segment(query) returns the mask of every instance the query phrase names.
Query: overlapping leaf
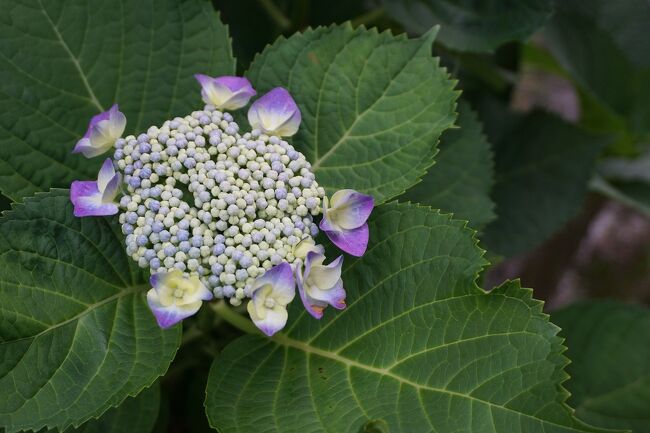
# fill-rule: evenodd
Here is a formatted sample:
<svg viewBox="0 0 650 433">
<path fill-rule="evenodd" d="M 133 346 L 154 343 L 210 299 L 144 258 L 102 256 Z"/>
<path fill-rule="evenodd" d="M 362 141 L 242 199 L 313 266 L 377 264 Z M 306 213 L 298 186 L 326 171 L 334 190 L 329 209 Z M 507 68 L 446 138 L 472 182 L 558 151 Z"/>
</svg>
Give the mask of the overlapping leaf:
<svg viewBox="0 0 650 433">
<path fill-rule="evenodd" d="M 191 74 L 195 73 L 232 74 L 235 66 L 226 27 L 220 22 L 209 2 L 198 0 L 86 1 L 9 0 L 3 2 L 0 20 L 0 191 L 16 200 L 54 186 L 67 186 L 72 179 L 95 176 L 98 161 L 89 162 L 79 155 L 69 155 L 74 143 L 85 131 L 89 118 L 117 102 L 128 117 L 128 131 L 141 131 L 172 116 L 185 114 L 200 104 L 199 89 Z"/>
<path fill-rule="evenodd" d="M 143 275 L 124 253 L 115 219 L 93 218 L 80 219 L 73 217 L 67 191 L 59 190 L 28 199 L 0 219 L 0 387 L 2 394 L 0 401 L 0 423 L 8 433 L 31 429 L 38 430 L 45 426 L 62 430 L 100 415 L 108 409 L 121 403 L 127 396 L 136 394 L 165 372 L 179 345 L 180 326 L 165 332 L 158 327 L 146 304 L 144 294 L 148 285 Z"/>
<path fill-rule="evenodd" d="M 486 227 L 483 239 L 490 250 L 503 255 L 510 256 L 537 246 L 556 231 L 579 211 L 586 192 L 589 180 L 594 171 L 596 159 L 607 141 L 606 137 L 591 135 L 551 115 L 536 113 L 523 119 L 509 136 L 495 146 L 496 179 L 493 195 L 496 205 L 497 219 Z"/>
<path fill-rule="evenodd" d="M 494 203 L 489 199 L 494 177 L 493 156 L 490 146 L 482 132 L 482 126 L 476 115 L 468 104 L 462 102 L 459 107 L 458 129 L 449 129 L 443 135 L 440 145 L 440 151 L 436 158 L 436 162 L 419 183 L 405 193 L 403 198 L 453 213 L 456 218 L 468 220 L 473 227 L 482 227 L 494 218 Z"/>
<path fill-rule="evenodd" d="M 363 259 L 347 260 L 343 275 L 349 306 L 342 312 L 327 311 L 323 320 L 315 321 L 294 301 L 287 330 L 271 339 L 249 335 L 233 343 L 215 360 L 208 382 L 206 408 L 211 424 L 222 433 L 323 433 L 357 433 L 367 426 L 386 426 L 390 432 L 544 432 L 548 433 L 597 431 L 573 419 L 563 402 L 567 394 L 559 386 L 566 376 L 562 369 L 565 364 L 556 328 L 541 311 L 541 302 L 531 299 L 531 292 L 511 282 L 486 294 L 474 281 L 485 262 L 470 229 L 460 222 L 426 208 L 401 204 L 388 204 L 378 208 L 370 221 L 372 243 Z"/>
<path fill-rule="evenodd" d="M 302 109 L 302 125 L 293 141 L 312 164 L 319 182 L 331 192 L 343 188 L 351 188 L 372 194 L 378 203 L 395 196 L 417 182 L 433 162 L 437 141 L 442 132 L 453 124 L 456 93 L 453 89 L 454 83 L 431 55 L 431 46 L 435 36 L 434 30 L 419 39 L 411 40 L 404 37 L 343 25 L 306 31 L 275 43 L 255 59 L 248 74 L 257 90 L 261 93 L 279 85 L 288 88 Z"/>
<path fill-rule="evenodd" d="M 623 0 L 615 2 L 604 0 L 567 0 L 557 3 L 558 10 L 545 31 L 545 39 L 549 48 L 575 81 L 594 99 L 589 104 L 600 104 L 600 112 L 597 119 L 601 124 L 590 122 L 590 126 L 598 130 L 606 128 L 624 129 L 626 134 L 632 134 L 635 139 L 645 143 L 650 135 L 650 41 L 646 30 L 650 17 L 650 4 L 643 0 Z"/>
<path fill-rule="evenodd" d="M 418 33 L 424 33 L 434 25 L 441 25 L 440 41 L 450 48 L 465 51 L 493 51 L 505 42 L 525 39 L 542 26 L 551 13 L 554 5 L 551 0 L 502 0 L 496 1 L 472 0 L 382 0 L 383 4 L 391 16 L 400 22 L 407 30 Z"/>
<path fill-rule="evenodd" d="M 566 384 L 571 393 L 570 403 L 576 408 L 576 415 L 583 420 L 599 426 L 610 428 L 630 429 L 635 433 L 650 432 L 650 361 L 650 312 L 647 308 L 610 302 L 596 302 L 592 301 L 571 306 L 553 314 L 553 318 L 563 329 L 562 334 L 567 337 L 568 355 L 573 362 L 567 367 L 572 379 Z"/>
</svg>

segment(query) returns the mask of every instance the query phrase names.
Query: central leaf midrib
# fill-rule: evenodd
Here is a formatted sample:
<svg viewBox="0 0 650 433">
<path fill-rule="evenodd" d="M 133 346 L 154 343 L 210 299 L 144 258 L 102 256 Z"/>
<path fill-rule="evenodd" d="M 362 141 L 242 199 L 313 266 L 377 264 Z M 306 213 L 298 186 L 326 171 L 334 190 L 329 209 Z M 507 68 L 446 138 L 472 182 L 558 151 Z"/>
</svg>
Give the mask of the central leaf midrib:
<svg viewBox="0 0 650 433">
<path fill-rule="evenodd" d="M 387 92 L 392 86 L 395 81 L 411 63 L 411 61 L 420 55 L 420 48 L 418 48 L 410 58 L 406 59 L 404 63 L 399 70 L 391 78 L 376 100 L 371 103 L 362 113 L 358 114 L 352 123 L 336 142 L 323 154 L 315 159 L 312 165 L 313 172 L 317 172 L 319 167 L 322 165 L 323 161 L 327 160 L 336 150 L 339 147 L 349 138 L 352 131 L 357 125 L 359 120 L 363 118 L 367 113 L 372 111 L 379 101 L 385 98 Z M 358 91 L 358 85 L 356 90 L 354 91 Z M 316 135 L 319 131 L 315 131 Z"/>
<path fill-rule="evenodd" d="M 400 383 L 408 385 L 420 390 L 430 391 L 467 399 L 478 402 L 483 404 L 537 420 L 544 423 L 567 429 L 571 431 L 582 431 L 570 426 L 563 425 L 525 413 L 466 394 L 443 388 L 434 387 L 417 383 L 396 374 L 387 369 L 371 366 L 342 356 L 337 353 L 311 346 L 301 341 L 290 338 L 283 334 L 279 334 L 272 341 L 278 345 L 276 349 L 282 346 L 296 349 L 303 352 L 308 356 L 315 355 L 344 364 L 349 369 L 356 368 L 384 376 L 392 378 Z"/>
<path fill-rule="evenodd" d="M 41 10 L 52 30 L 59 41 L 63 49 L 69 57 L 73 65 L 78 72 L 84 86 L 88 92 L 90 98 L 93 103 L 99 110 L 101 112 L 105 111 L 92 89 L 82 68 L 78 60 L 74 55 L 65 41 L 57 27 L 48 14 L 41 0 L 38 0 Z"/>
</svg>

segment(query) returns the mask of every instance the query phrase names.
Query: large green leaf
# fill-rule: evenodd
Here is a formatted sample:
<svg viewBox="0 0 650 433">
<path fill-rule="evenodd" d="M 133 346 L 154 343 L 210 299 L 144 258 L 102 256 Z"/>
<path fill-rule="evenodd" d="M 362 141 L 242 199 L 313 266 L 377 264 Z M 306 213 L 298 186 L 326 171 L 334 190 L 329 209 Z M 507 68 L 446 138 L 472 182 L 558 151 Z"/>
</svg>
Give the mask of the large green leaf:
<svg viewBox="0 0 650 433">
<path fill-rule="evenodd" d="M 0 212 L 4 211 L 9 209 L 11 204 L 11 200 L 4 196 L 5 195 L 0 194 Z"/>
<path fill-rule="evenodd" d="M 348 308 L 342 312 L 328 311 L 320 322 L 303 311 L 299 300 L 292 303 L 288 328 L 272 339 L 250 335 L 231 343 L 214 362 L 207 387 L 206 408 L 211 424 L 222 433 L 319 433 L 323 432 L 354 433 L 373 427 L 387 427 L 390 432 L 505 432 L 546 433 L 596 431 L 574 420 L 563 402 L 567 394 L 559 385 L 566 378 L 558 330 L 542 312 L 541 302 L 531 299 L 531 292 L 511 282 L 486 294 L 474 281 L 485 263 L 472 231 L 459 222 L 422 206 L 390 204 L 378 207 L 370 220 L 371 245 L 363 259 L 347 260 L 342 279 L 348 293 Z"/>
<path fill-rule="evenodd" d="M 576 408 L 576 415 L 583 420 L 599 426 L 611 428 L 630 429 L 635 433 L 644 433 L 650 431 L 650 339 L 650 310 L 643 307 L 607 302 L 590 301 L 574 305 L 553 314 L 553 318 L 563 329 L 562 333 L 567 339 L 569 349 L 568 355 L 572 361 L 568 368 L 571 378 L 567 386 L 571 393 L 570 403 Z"/>
<path fill-rule="evenodd" d="M 494 204 L 490 198 L 494 177 L 493 157 L 490 145 L 483 133 L 481 124 L 467 103 L 459 103 L 458 129 L 449 129 L 443 135 L 440 145 L 440 151 L 436 158 L 436 162 L 418 184 L 405 193 L 403 198 L 446 211 L 453 212 L 455 217 L 468 220 L 473 227 L 481 227 L 495 218 Z"/>
<path fill-rule="evenodd" d="M 117 432 L 150 433 L 154 427 L 160 408 L 160 385 L 154 384 L 153 386 L 143 391 L 135 397 L 126 399 L 120 406 L 110 409 L 106 412 L 98 419 L 89 421 L 78 428 L 72 428 L 65 431 L 65 433 L 102 433 Z"/>
<path fill-rule="evenodd" d="M 554 55 L 581 87 L 592 95 L 594 101 L 602 104 L 602 114 L 597 118 L 602 119 L 604 114 L 609 114 L 618 129 L 621 123 L 639 139 L 647 142 L 650 135 L 650 40 L 646 31 L 650 16 L 650 4 L 644 0 L 622 0 L 615 2 L 604 0 L 565 0 L 558 3 L 558 11 L 545 31 L 545 41 Z M 601 125 L 591 125 L 598 130 Z"/>
<path fill-rule="evenodd" d="M 354 29 L 348 24 L 307 30 L 288 39 L 281 38 L 255 59 L 248 74 L 259 93 L 277 86 L 289 88 L 302 110 L 302 126 L 292 142 L 310 159 L 319 182 L 330 192 L 344 188 L 353 188 L 373 195 L 378 203 L 401 193 L 416 182 L 433 162 L 437 141 L 442 132 L 453 124 L 456 93 L 453 89 L 455 84 L 430 54 L 435 31 L 415 40 L 363 28 Z"/>
<path fill-rule="evenodd" d="M 441 25 L 440 40 L 443 44 L 453 49 L 464 51 L 492 51 L 505 42 L 523 40 L 543 25 L 553 10 L 553 2 L 548 0 L 398 0 L 382 0 L 384 8 L 408 30 L 417 33 L 424 33 L 434 25 Z"/>
<path fill-rule="evenodd" d="M 0 387 L 2 394 L 0 401 L 0 423 L 8 433 L 26 429 L 37 430 L 45 426 L 62 430 L 97 416 L 153 383 L 156 378 L 164 373 L 175 354 L 180 338 L 180 326 L 164 332 L 158 327 L 143 298 L 148 286 L 143 275 L 124 252 L 116 218 L 74 218 L 67 191 L 58 190 L 28 199 L 0 218 Z"/>
<path fill-rule="evenodd" d="M 83 156 L 70 154 L 75 142 L 85 131 L 90 117 L 118 102 L 128 119 L 127 129 L 132 132 L 141 131 L 170 117 L 187 113 L 201 104 L 199 90 L 192 73 L 232 74 L 235 66 L 227 31 L 208 2 L 200 0 L 74 0 L 58 1 L 36 0 L 8 0 L 3 2 L 0 18 L 0 191 L 16 200 L 54 186 L 67 186 L 72 179 L 95 176 L 99 161 L 88 162 Z"/>
<path fill-rule="evenodd" d="M 486 227 L 483 239 L 490 250 L 501 255 L 511 256 L 537 246 L 556 231 L 580 210 L 587 188 L 588 182 L 594 170 L 596 159 L 607 140 L 603 137 L 591 135 L 549 114 L 536 113 L 523 119 L 506 139 L 495 146 L 496 180 L 493 195 L 496 205 L 497 219 Z"/>
</svg>

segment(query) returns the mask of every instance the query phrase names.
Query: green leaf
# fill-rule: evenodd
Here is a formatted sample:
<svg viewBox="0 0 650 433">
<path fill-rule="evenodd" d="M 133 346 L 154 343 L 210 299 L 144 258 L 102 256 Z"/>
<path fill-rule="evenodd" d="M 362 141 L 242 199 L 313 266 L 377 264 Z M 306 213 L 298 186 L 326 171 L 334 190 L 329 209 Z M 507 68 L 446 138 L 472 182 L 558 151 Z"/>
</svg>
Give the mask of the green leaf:
<svg viewBox="0 0 650 433">
<path fill-rule="evenodd" d="M 644 0 L 623 0 L 615 2 L 604 0 L 566 0 L 557 3 L 558 10 L 546 29 L 544 39 L 550 50 L 578 84 L 594 98 L 587 107 L 597 102 L 603 106 L 596 120 L 611 117 L 615 123 L 608 126 L 620 129 L 620 122 L 631 132 L 637 135 L 636 140 L 647 141 L 650 135 L 650 42 L 646 35 L 647 24 L 650 20 L 650 4 Z M 593 127 L 600 127 L 592 122 Z"/>
<path fill-rule="evenodd" d="M 318 180 L 330 193 L 338 189 L 351 188 L 370 194 L 380 203 L 399 194 L 417 182 L 433 162 L 437 140 L 442 132 L 453 124 L 455 103 L 458 93 L 453 90 L 455 84 L 430 53 L 436 31 L 431 31 L 421 38 L 413 40 L 360 27 L 355 29 L 347 24 L 305 31 L 287 39 L 281 38 L 255 59 L 248 75 L 260 94 L 280 85 L 289 89 L 302 110 L 302 125 L 292 141 L 311 163 Z"/>
<path fill-rule="evenodd" d="M 459 103 L 458 129 L 450 129 L 445 132 L 441 140 L 439 153 L 436 157 L 436 163 L 429 170 L 420 183 L 406 192 L 403 198 L 446 211 L 453 212 L 456 218 L 468 220 L 473 227 L 481 227 L 495 218 L 494 205 L 489 196 L 494 180 L 493 155 L 489 144 L 482 131 L 482 126 L 475 114 L 467 103 Z"/>
<path fill-rule="evenodd" d="M 369 421 L 362 426 L 360 433 L 390 433 L 389 431 L 388 424 L 383 420 L 373 420 Z"/>
<path fill-rule="evenodd" d="M 138 433 L 150 433 L 154 427 L 160 408 L 160 387 L 158 383 L 155 384 L 141 392 L 137 396 L 128 398 L 119 406 L 108 410 L 100 417 L 89 421 L 77 428 L 72 427 L 66 430 L 65 433 L 92 433 L 123 432 L 130 431 Z M 39 431 L 39 433 L 59 433 L 57 429 Z"/>
<path fill-rule="evenodd" d="M 0 212 L 4 211 L 9 209 L 11 205 L 11 200 L 4 196 L 5 195 L 0 194 Z"/>
<path fill-rule="evenodd" d="M 548 433 L 597 431 L 574 420 L 563 402 L 567 395 L 559 385 L 566 378 L 558 330 L 542 312 L 542 303 L 531 298 L 531 292 L 512 282 L 487 294 L 476 285 L 476 276 L 486 263 L 471 231 L 463 223 L 424 207 L 392 203 L 376 208 L 370 222 L 371 244 L 363 259 L 347 259 L 342 277 L 348 294 L 348 308 L 341 312 L 328 310 L 320 322 L 308 315 L 298 301 L 292 303 L 288 328 L 272 339 L 250 334 L 230 344 L 213 363 L 207 388 L 206 407 L 211 424 L 222 433 L 284 433 L 359 432 L 370 421 L 383 420 L 390 432 L 544 432 Z"/>
<path fill-rule="evenodd" d="M 450 48 L 462 51 L 490 52 L 507 42 L 524 40 L 543 25 L 553 10 L 553 2 L 549 0 L 503 0 L 499 1 L 467 0 L 381 0 L 384 6 L 392 17 L 399 21 L 409 32 L 424 33 L 434 25 L 441 25 L 440 42 Z"/>
<path fill-rule="evenodd" d="M 607 141 L 606 137 L 591 135 L 549 114 L 535 113 L 523 119 L 506 139 L 495 146 L 496 178 L 493 195 L 496 205 L 497 219 L 486 227 L 483 240 L 492 252 L 508 256 L 515 255 L 538 245 L 560 228 L 580 210 L 597 157 Z"/>
<path fill-rule="evenodd" d="M 154 427 L 160 408 L 160 386 L 156 383 L 151 387 L 139 393 L 136 397 L 128 398 L 118 407 L 110 409 L 106 412 L 98 419 L 89 421 L 78 428 L 69 429 L 64 433 L 96 433 L 119 432 L 150 433 Z"/>
<path fill-rule="evenodd" d="M 67 187 L 71 180 L 96 176 L 100 158 L 90 162 L 80 155 L 70 155 L 75 142 L 85 133 L 90 117 L 117 103 L 128 118 L 127 130 L 136 133 L 176 115 L 184 115 L 201 104 L 199 88 L 192 75 L 197 72 L 212 74 L 232 74 L 235 68 L 226 27 L 221 23 L 209 2 L 198 0 L 144 0 L 140 1 L 110 0 L 85 1 L 9 0 L 4 2 L 0 25 L 0 190 L 15 200 L 55 186 Z"/>
<path fill-rule="evenodd" d="M 568 355 L 572 361 L 568 368 L 571 379 L 566 385 L 571 393 L 570 403 L 576 408 L 576 415 L 583 420 L 602 427 L 625 429 L 631 429 L 635 433 L 642 433 L 650 431 L 650 415 L 648 411 L 650 404 L 650 312 L 647 308 L 610 302 L 591 301 L 574 305 L 554 313 L 552 318 L 563 328 L 562 333 L 567 339 L 569 349 Z"/>
<path fill-rule="evenodd" d="M 181 327 L 165 331 L 160 329 L 148 308 L 144 296 L 149 284 L 124 252 L 116 218 L 74 218 L 67 190 L 57 190 L 28 199 L 0 218 L 0 388 L 4 397 L 0 400 L 0 423 L 8 433 L 45 427 L 62 430 L 82 423 L 121 403 L 126 397 L 135 395 L 150 385 L 167 370 L 180 342 Z"/>
</svg>

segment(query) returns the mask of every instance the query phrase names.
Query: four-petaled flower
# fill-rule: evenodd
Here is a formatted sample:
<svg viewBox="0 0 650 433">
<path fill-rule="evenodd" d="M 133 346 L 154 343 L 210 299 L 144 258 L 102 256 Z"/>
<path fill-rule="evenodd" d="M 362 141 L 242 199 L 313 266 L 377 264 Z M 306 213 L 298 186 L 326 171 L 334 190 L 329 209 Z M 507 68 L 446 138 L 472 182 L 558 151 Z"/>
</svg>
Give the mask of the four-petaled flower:
<svg viewBox="0 0 650 433">
<path fill-rule="evenodd" d="M 77 143 L 73 150 L 73 153 L 82 153 L 85 157 L 90 158 L 103 154 L 111 148 L 117 139 L 121 137 L 125 129 L 126 123 L 126 118 L 124 114 L 119 111 L 117 103 L 108 110 L 92 117 L 87 130 L 83 137 Z"/>
<path fill-rule="evenodd" d="M 345 301 L 346 295 L 341 277 L 341 269 L 343 262 L 343 256 L 340 256 L 328 265 L 324 265 L 325 255 L 319 252 L 312 251 L 307 254 L 302 274 L 297 271 L 297 283 L 300 296 L 305 307 L 310 314 L 317 319 L 322 318 L 324 310 L 328 304 L 337 309 L 343 309 L 346 305 Z"/>
<path fill-rule="evenodd" d="M 121 174 L 115 172 L 113 163 L 110 159 L 106 159 L 99 172 L 97 181 L 73 181 L 71 185 L 70 194 L 70 198 L 74 208 L 74 215 L 77 217 L 96 216 L 113 215 L 119 212 L 118 206 L 114 201 L 117 194 L 121 180 Z"/>
<path fill-rule="evenodd" d="M 196 74 L 195 77 L 202 87 L 201 93 L 203 101 L 207 104 L 213 105 L 220 110 L 235 110 L 245 106 L 256 93 L 248 79 L 243 77 L 231 76 L 223 76 L 214 78 L 201 74 Z"/>
<path fill-rule="evenodd" d="M 253 284 L 252 291 L 252 297 L 247 306 L 248 313 L 256 326 L 267 335 L 271 336 L 283 328 L 287 322 L 288 316 L 286 307 L 295 298 L 295 282 L 291 266 L 287 262 L 283 262 L 267 271 L 262 276 L 257 278 Z"/>
<path fill-rule="evenodd" d="M 319 225 L 333 243 L 342 250 L 354 256 L 362 256 L 365 252 L 367 247 L 369 234 L 367 220 L 374 206 L 374 200 L 372 196 L 366 195 L 350 189 L 336 191 L 328 202 L 327 196 L 323 204 L 323 218 Z"/>
<path fill-rule="evenodd" d="M 213 296 L 211 291 L 206 288 L 201 282 L 198 276 L 187 276 L 178 270 L 168 272 L 163 272 L 157 273 L 151 276 L 150 281 L 152 287 L 147 294 L 147 301 L 160 327 L 164 329 L 172 326 L 182 320 L 196 313 L 201 306 L 203 301 L 211 300 Z"/>
<path fill-rule="evenodd" d="M 301 122 L 301 113 L 297 105 L 287 90 L 278 86 L 267 93 L 253 103 L 248 112 L 248 119 L 252 128 L 261 130 L 265 134 L 280 136 L 293 136 L 297 131 Z"/>
</svg>

